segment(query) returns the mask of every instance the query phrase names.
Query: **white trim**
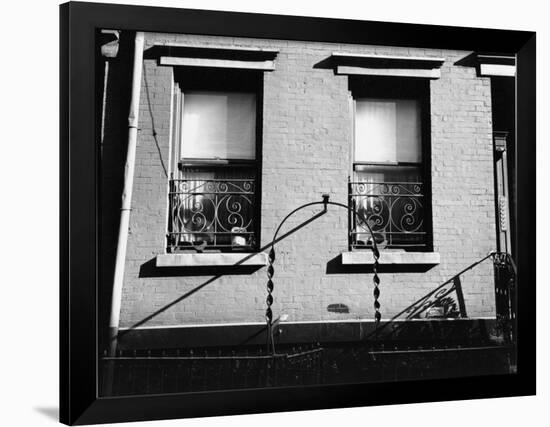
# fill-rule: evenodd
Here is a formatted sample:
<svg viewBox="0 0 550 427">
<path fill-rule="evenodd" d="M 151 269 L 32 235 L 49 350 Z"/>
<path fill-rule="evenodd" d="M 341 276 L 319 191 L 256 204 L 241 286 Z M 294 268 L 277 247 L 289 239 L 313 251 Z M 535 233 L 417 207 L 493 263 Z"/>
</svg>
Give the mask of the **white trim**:
<svg viewBox="0 0 550 427">
<path fill-rule="evenodd" d="M 380 54 L 364 54 L 344 52 L 332 52 L 332 56 L 338 58 L 364 58 L 376 60 L 378 59 L 383 60 L 407 61 L 416 62 L 426 62 L 441 63 L 445 61 L 445 58 L 441 57 L 429 57 L 407 56 L 382 55 Z"/>
<path fill-rule="evenodd" d="M 174 149 L 173 144 L 174 144 L 173 131 L 174 131 L 173 126 L 174 126 L 173 119 L 174 113 L 175 95 L 174 97 L 175 90 L 175 86 L 174 73 L 172 68 L 171 72 L 170 97 L 170 103 L 169 136 L 169 151 L 168 164 L 166 184 L 165 203 L 166 208 L 165 223 L 164 229 L 168 230 L 170 218 L 170 179 L 173 172 L 173 154 Z M 166 252 L 166 243 L 164 249 Z"/>
<path fill-rule="evenodd" d="M 392 56 L 388 55 L 358 54 L 338 52 L 333 52 L 331 57 L 337 74 L 344 75 L 370 75 L 423 78 L 436 79 L 440 78 L 440 69 L 446 58 L 438 57 Z"/>
<path fill-rule="evenodd" d="M 495 64 L 481 63 L 480 66 L 480 76 L 500 76 L 515 77 L 516 73 L 516 66 L 514 65 Z"/>
<path fill-rule="evenodd" d="M 416 68 L 412 69 L 384 68 L 371 68 L 356 66 L 337 66 L 336 73 L 340 75 L 374 75 L 383 76 L 406 77 L 410 77 L 434 79 L 438 79 L 441 77 L 441 73 L 439 69 L 420 69 Z"/>
<path fill-rule="evenodd" d="M 354 178 L 354 169 L 356 138 L 356 134 L 355 130 L 356 124 L 356 100 L 350 91 L 348 95 L 349 97 L 349 102 L 351 118 L 351 150 L 349 154 L 349 161 L 348 165 L 349 170 L 348 175 L 348 180 L 353 182 Z"/>
<path fill-rule="evenodd" d="M 409 265 L 413 264 L 418 265 L 436 265 L 440 263 L 440 254 L 436 252 L 416 252 L 394 251 L 380 251 L 379 265 Z M 342 252 L 342 265 L 369 265 L 373 264 L 373 257 L 371 251 L 367 250 L 363 251 Z"/>
<path fill-rule="evenodd" d="M 477 54 L 477 62 L 479 66 L 478 72 L 479 76 L 494 76 L 515 77 L 516 73 L 516 57 L 511 55 L 507 56 L 503 55 Z"/>
<path fill-rule="evenodd" d="M 160 65 L 179 66 L 204 67 L 222 68 L 245 69 L 249 69 L 270 71 L 275 70 L 274 61 L 270 60 L 262 61 L 245 61 L 221 59 L 201 58 L 179 57 L 172 57 L 162 56 L 160 59 Z"/>
<path fill-rule="evenodd" d="M 208 50 L 226 50 L 244 52 L 251 52 L 268 53 L 277 54 L 281 51 L 278 49 L 270 48 L 252 47 L 248 47 L 229 45 L 214 45 L 194 44 L 171 42 L 157 42 L 152 45 L 154 46 L 167 47 L 182 48 Z"/>
<path fill-rule="evenodd" d="M 178 137 L 178 141 L 177 154 L 178 158 L 177 160 L 178 164 L 182 158 L 183 148 L 183 117 L 185 106 L 185 92 L 179 87 L 179 107 L 177 115 Z M 179 178 L 183 177 L 180 174 L 178 177 Z M 178 168 L 178 175 L 180 171 Z"/>
<path fill-rule="evenodd" d="M 212 266 L 263 266 L 267 265 L 267 253 L 259 252 L 261 253 L 187 253 L 165 254 L 157 255 L 156 260 L 156 267 L 189 267 Z"/>
<path fill-rule="evenodd" d="M 119 330 L 145 330 L 168 329 L 186 329 L 190 328 L 223 327 L 248 326 L 264 326 L 266 322 L 236 322 L 232 323 L 213 323 L 197 324 L 163 325 L 159 325 L 132 327 L 120 327 Z M 482 316 L 480 317 L 456 318 L 431 318 L 409 319 L 400 319 L 382 318 L 380 322 L 408 322 L 431 321 L 449 322 L 464 321 L 487 320 L 496 320 L 496 317 L 492 316 Z M 370 318 L 363 318 L 359 319 L 337 319 L 301 321 L 289 321 L 281 322 L 281 326 L 288 325 L 334 323 L 374 323 L 374 319 Z"/>
<path fill-rule="evenodd" d="M 174 133 L 174 128 L 175 124 L 174 121 L 174 117 L 177 108 L 176 103 L 175 88 L 176 90 L 177 85 L 175 82 L 175 78 L 173 68 L 171 71 L 170 102 L 170 109 L 169 132 L 169 147 L 168 178 L 169 180 L 171 175 L 174 171 L 173 168 L 173 164 L 175 152 L 174 146 L 175 142 Z"/>
<path fill-rule="evenodd" d="M 515 62 L 515 56 L 513 55 L 496 55 L 482 54 L 478 54 L 477 57 L 482 60 L 500 60 L 511 61 Z"/>
</svg>

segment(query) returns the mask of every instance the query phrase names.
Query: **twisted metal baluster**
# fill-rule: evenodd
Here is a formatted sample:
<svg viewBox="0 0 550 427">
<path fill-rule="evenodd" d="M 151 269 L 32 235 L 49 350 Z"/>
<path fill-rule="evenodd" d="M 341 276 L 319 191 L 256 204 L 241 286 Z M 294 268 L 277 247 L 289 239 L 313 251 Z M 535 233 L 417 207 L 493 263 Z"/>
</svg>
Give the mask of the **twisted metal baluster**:
<svg viewBox="0 0 550 427">
<path fill-rule="evenodd" d="M 272 294 L 274 287 L 272 279 L 274 274 L 274 269 L 273 265 L 275 258 L 275 253 L 273 245 L 268 256 L 268 262 L 267 275 L 268 279 L 267 284 L 267 290 L 268 294 L 266 300 L 267 307 L 265 314 L 267 325 L 267 351 L 269 352 L 271 347 L 271 351 L 275 352 L 272 329 L 272 323 L 273 315 L 271 307 L 273 303 L 273 298 Z"/>
<path fill-rule="evenodd" d="M 378 273 L 379 262 L 380 254 L 375 238 L 374 233 L 365 215 L 361 215 L 352 207 L 348 208 L 353 211 L 353 213 L 362 219 L 372 237 L 372 252 L 374 260 L 373 267 L 373 281 L 374 287 L 373 291 L 375 315 L 375 326 L 376 334 L 378 334 L 378 328 L 381 318 L 380 308 L 381 306 L 379 301 L 380 293 L 379 285 L 380 283 L 380 279 Z"/>
<path fill-rule="evenodd" d="M 298 211 L 310 206 L 322 204 L 324 207 L 323 211 L 319 213 L 309 220 L 307 222 L 317 218 L 327 212 L 327 205 L 332 205 L 342 207 L 353 213 L 354 215 L 361 216 L 353 207 L 336 202 L 329 202 L 329 195 L 324 194 L 322 202 L 313 202 L 302 205 L 291 212 L 279 223 L 271 243 L 271 249 L 268 256 L 268 263 L 267 274 L 268 278 L 267 285 L 267 289 L 268 295 L 266 299 L 267 308 L 265 314 L 267 326 L 267 352 L 271 348 L 273 355 L 275 352 L 272 328 L 272 321 L 273 315 L 271 307 L 273 303 L 273 298 L 272 294 L 274 287 L 272 279 L 274 274 L 273 264 L 275 259 L 274 245 L 277 240 L 277 236 L 279 231 L 288 218 Z M 379 298 L 380 294 L 379 286 L 380 282 L 378 271 L 380 254 L 375 239 L 374 233 L 366 218 L 362 217 L 372 238 L 373 245 L 372 250 L 374 260 L 373 267 L 373 276 L 374 290 L 373 290 L 375 314 L 375 324 L 377 332 L 381 318 Z"/>
<path fill-rule="evenodd" d="M 380 288 L 379 290 L 380 279 L 378 275 L 378 270 L 380 254 L 375 242 L 372 250 L 374 259 L 373 268 L 373 282 L 374 286 L 373 293 L 374 298 L 375 320 L 375 326 L 377 330 L 381 319 L 381 318 L 379 297 L 380 295 Z"/>
</svg>

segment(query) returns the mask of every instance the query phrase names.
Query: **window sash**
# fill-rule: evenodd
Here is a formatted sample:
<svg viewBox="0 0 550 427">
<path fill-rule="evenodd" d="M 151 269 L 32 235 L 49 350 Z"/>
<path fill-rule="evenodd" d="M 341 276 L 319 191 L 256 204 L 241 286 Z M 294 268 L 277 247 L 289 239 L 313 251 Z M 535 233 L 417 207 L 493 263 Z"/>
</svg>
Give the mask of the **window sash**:
<svg viewBox="0 0 550 427">
<path fill-rule="evenodd" d="M 174 92 L 172 166 L 169 185 L 169 203 L 167 248 L 168 252 L 213 250 L 230 251 L 256 251 L 259 243 L 259 207 L 257 203 L 258 165 L 256 159 L 257 113 L 257 93 L 248 91 L 184 90 L 175 81 Z M 189 128 L 189 119 L 195 114 L 194 130 Z"/>
<path fill-rule="evenodd" d="M 180 120 L 180 158 L 195 159 L 237 159 L 256 160 L 256 95 L 252 93 L 241 92 L 190 91 L 183 93 Z"/>
<path fill-rule="evenodd" d="M 354 118 L 354 161 L 359 162 L 388 163 L 396 163 L 400 162 L 417 163 L 422 162 L 421 110 L 419 101 L 414 99 L 395 99 L 359 98 L 355 99 Z"/>
</svg>

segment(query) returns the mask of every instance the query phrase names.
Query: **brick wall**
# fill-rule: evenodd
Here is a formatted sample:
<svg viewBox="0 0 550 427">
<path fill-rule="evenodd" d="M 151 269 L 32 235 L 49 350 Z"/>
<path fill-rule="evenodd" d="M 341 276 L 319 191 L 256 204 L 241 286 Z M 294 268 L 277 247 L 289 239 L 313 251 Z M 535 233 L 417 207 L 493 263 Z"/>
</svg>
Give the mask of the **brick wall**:
<svg viewBox="0 0 550 427">
<path fill-rule="evenodd" d="M 347 181 L 350 169 L 351 127 L 347 76 L 336 76 L 333 71 L 319 66 L 333 51 L 420 56 L 440 56 L 445 58 L 440 79 L 430 82 L 431 112 L 432 193 L 434 250 L 441 254 L 441 264 L 426 272 L 381 273 L 381 311 L 384 319 L 391 317 L 464 268 L 495 248 L 495 233 L 490 80 L 476 76 L 474 69 L 453 64 L 471 52 L 366 46 L 160 34 L 146 34 L 146 50 L 156 41 L 279 48 L 275 71 L 264 74 L 261 244 L 268 243 L 281 219 L 300 204 L 320 199 L 322 193 L 330 193 L 333 201 L 347 203 Z M 137 156 L 121 314 L 121 327 L 129 327 L 147 318 L 145 326 L 264 322 L 266 272 L 264 267 L 253 273 L 215 276 L 199 274 L 159 275 L 153 268 L 155 256 L 164 252 L 167 217 L 167 171 L 169 167 L 171 67 L 158 66 L 155 60 L 145 59 L 141 91 Z M 347 250 L 347 212 L 331 206 L 328 213 L 278 244 L 274 281 L 274 315 L 288 314 L 288 321 L 347 320 L 373 317 L 372 275 L 367 273 L 348 273 L 334 266 L 340 253 Z M 494 285 L 491 265 L 487 262 L 462 278 L 467 314 L 472 317 L 494 316 Z M 302 210 L 284 228 L 289 230 L 321 209 Z M 326 310 L 329 304 L 346 304 L 350 313 L 333 313 Z"/>
</svg>

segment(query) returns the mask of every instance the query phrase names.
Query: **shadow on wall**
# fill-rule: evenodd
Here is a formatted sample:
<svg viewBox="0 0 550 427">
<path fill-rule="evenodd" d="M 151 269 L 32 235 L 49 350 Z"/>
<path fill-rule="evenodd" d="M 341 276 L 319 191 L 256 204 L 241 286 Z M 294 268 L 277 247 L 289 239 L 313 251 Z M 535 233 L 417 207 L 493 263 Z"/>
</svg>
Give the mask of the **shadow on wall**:
<svg viewBox="0 0 550 427">
<path fill-rule="evenodd" d="M 463 273 L 479 264 L 492 256 L 490 254 L 467 267 L 457 274 L 393 317 L 374 331 L 376 338 L 380 330 L 390 325 L 397 319 L 401 317 L 408 319 L 419 318 L 420 314 L 425 312 L 433 307 L 438 307 L 438 304 L 452 293 L 456 293 L 460 309 L 455 317 L 466 317 L 465 307 L 460 277 Z M 252 271 L 258 271 L 257 267 L 250 268 L 242 264 L 255 254 L 249 254 L 232 266 L 221 268 L 215 271 L 211 269 L 181 268 L 171 268 L 170 273 L 178 277 L 183 276 L 216 275 L 152 313 L 119 334 L 121 337 L 147 322 L 200 290 L 226 274 L 248 274 Z M 259 249 L 259 253 L 271 247 L 270 257 L 276 255 L 272 247 L 281 240 L 296 232 L 323 215 L 327 212 L 325 204 L 325 209 L 315 214 L 307 220 L 296 226 L 278 238 L 274 237 L 272 242 Z M 139 277 L 168 277 L 167 271 L 163 267 L 161 272 L 156 266 L 154 258 L 143 264 L 140 269 Z M 341 258 L 337 257 L 327 263 L 327 273 L 336 272 L 342 272 Z M 342 304 L 329 305 L 326 310 L 342 313 L 349 313 L 349 308 Z M 273 276 L 273 268 L 270 264 L 268 268 L 268 277 Z M 363 273 L 368 271 L 365 266 L 356 271 Z M 281 223 L 280 227 L 289 216 L 293 214 L 296 210 L 288 215 Z M 266 286 L 273 286 L 270 279 Z M 310 205 L 305 205 L 297 209 L 301 209 Z M 395 271 L 393 265 L 391 271 Z M 407 271 L 411 271 L 409 265 Z M 328 198 L 323 203 L 328 202 Z"/>
<path fill-rule="evenodd" d="M 376 329 L 373 322 L 344 323 L 327 324 L 319 323 L 311 324 L 303 323 L 298 329 L 296 324 L 286 324 L 276 319 L 273 323 L 278 325 L 274 331 L 276 339 L 282 331 L 281 342 L 308 342 L 321 341 L 339 334 L 346 336 L 356 336 L 359 341 L 374 342 L 385 340 L 396 340 L 425 339 L 429 341 L 436 338 L 447 344 L 453 340 L 466 338 L 472 340 L 488 336 L 487 325 L 483 322 L 446 322 L 442 325 L 439 318 L 458 318 L 467 319 L 466 307 L 464 301 L 460 276 L 466 271 L 484 261 L 487 257 L 463 269 L 464 270 L 430 291 L 387 321 L 381 323 Z M 266 325 L 248 325 L 231 331 L 230 336 L 226 330 L 222 336 L 218 336 L 213 342 L 218 343 L 222 342 L 237 345 L 261 344 L 265 339 Z M 137 328 L 165 310 L 197 292 L 220 277 L 216 275 L 151 315 L 119 334 L 120 339 L 126 335 L 133 337 L 133 332 L 139 334 Z M 349 307 L 341 303 L 327 305 L 327 311 L 335 313 L 349 313 Z M 424 319 L 429 322 L 411 322 L 412 319 Z M 366 289 L 365 298 L 371 297 Z M 293 341 L 288 341 L 291 336 Z"/>
<path fill-rule="evenodd" d="M 100 150 L 99 203 L 100 207 L 99 218 L 99 253 L 100 277 L 98 285 L 98 318 L 99 325 L 108 325 L 111 302 L 112 283 L 113 279 L 120 217 L 120 210 L 123 182 L 125 157 L 127 151 L 128 117 L 131 89 L 134 33 L 124 31 L 120 33 L 118 56 L 107 59 L 101 56 L 101 46 L 97 46 L 96 65 L 96 71 L 97 97 L 96 101 L 97 111 L 103 114 L 97 114 L 96 133 Z M 100 343 L 107 339 L 106 329 L 99 334 Z"/>
<path fill-rule="evenodd" d="M 156 258 L 153 258 L 140 266 L 138 278 L 155 278 L 205 276 L 215 276 L 219 278 L 225 275 L 249 275 L 257 271 L 262 268 L 262 266 L 252 265 L 238 265 L 211 267 L 213 266 L 197 267 L 156 267 Z"/>
<path fill-rule="evenodd" d="M 156 149 L 157 149 L 160 162 L 164 172 L 165 177 L 168 178 L 168 171 L 165 164 L 160 147 L 158 140 L 153 110 L 152 108 L 150 91 L 149 86 L 147 75 L 147 68 L 145 65 L 143 68 L 143 76 L 145 87 L 145 93 L 147 101 L 147 104 L 152 131 L 152 135 L 155 142 Z"/>
<path fill-rule="evenodd" d="M 134 329 L 139 327 L 151 320 L 170 308 L 176 305 L 226 274 L 249 274 L 252 267 L 255 271 L 262 267 L 248 266 L 241 265 L 247 260 L 255 254 L 250 254 L 242 258 L 239 262 L 234 265 L 218 269 L 214 276 L 144 318 L 131 326 L 127 329 L 119 333 L 119 337 L 126 335 Z M 168 277 L 168 272 L 178 277 L 207 275 L 210 276 L 215 272 L 210 268 L 167 268 L 158 269 L 155 264 L 155 258 L 143 264 L 140 268 L 139 277 Z M 285 233 L 268 244 L 260 248 L 258 252 L 264 251 L 272 247 L 276 244 L 309 224 L 326 213 L 325 210 L 315 214 L 307 220 L 296 226 Z"/>
<path fill-rule="evenodd" d="M 326 274 L 356 274 L 373 273 L 373 264 L 368 264 L 346 265 L 342 263 L 342 255 L 340 254 L 326 263 Z M 390 264 L 386 265 L 382 264 L 378 266 L 377 273 L 420 273 L 425 272 L 433 268 L 435 265 L 427 264 Z"/>
</svg>

